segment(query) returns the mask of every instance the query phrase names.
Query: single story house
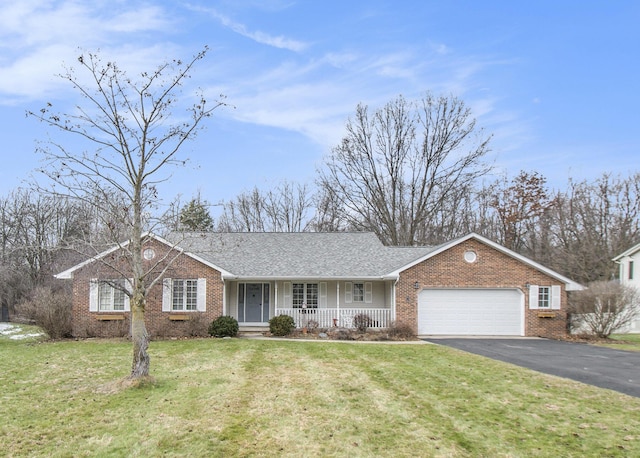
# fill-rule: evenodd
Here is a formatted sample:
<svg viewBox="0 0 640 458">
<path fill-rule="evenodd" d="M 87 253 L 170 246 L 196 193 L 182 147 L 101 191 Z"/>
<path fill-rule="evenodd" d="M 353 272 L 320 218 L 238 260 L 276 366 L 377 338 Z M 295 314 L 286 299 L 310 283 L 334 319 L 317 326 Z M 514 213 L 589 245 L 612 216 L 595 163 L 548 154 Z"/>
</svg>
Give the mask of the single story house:
<svg viewBox="0 0 640 458">
<path fill-rule="evenodd" d="M 615 257 L 613 261 L 619 265 L 619 279 L 622 284 L 636 288 L 640 295 L 640 273 L 638 269 L 640 266 L 640 244 L 637 244 Z M 630 333 L 640 333 L 640 310 L 637 310 L 636 319 L 623 331 Z M 640 307 L 640 303 L 635 306 Z"/>
<path fill-rule="evenodd" d="M 485 335 L 558 337 L 566 334 L 567 291 L 582 289 L 581 285 L 488 239 L 473 233 L 441 245 L 432 247 L 386 247 L 372 233 L 343 232 L 339 233 L 173 233 L 164 238 L 149 234 L 145 236 L 142 254 L 146 268 L 160 278 L 148 293 L 145 316 L 150 335 L 183 335 L 188 332 L 189 320 L 196 318 L 209 322 L 222 314 L 237 318 L 241 327 L 265 327 L 271 317 L 283 314 L 292 316 L 300 328 L 312 321 L 321 328 L 336 326 L 351 327 L 356 314 L 367 314 L 371 319 L 373 328 L 386 328 L 395 323 L 410 326 L 417 335 Z M 126 285 L 127 279 L 103 261 L 117 262 L 127 244 L 102 253 L 57 275 L 58 279 L 71 279 L 73 283 L 73 333 L 78 336 L 127 335 L 129 323 L 129 298 L 118 286 Z"/>
</svg>

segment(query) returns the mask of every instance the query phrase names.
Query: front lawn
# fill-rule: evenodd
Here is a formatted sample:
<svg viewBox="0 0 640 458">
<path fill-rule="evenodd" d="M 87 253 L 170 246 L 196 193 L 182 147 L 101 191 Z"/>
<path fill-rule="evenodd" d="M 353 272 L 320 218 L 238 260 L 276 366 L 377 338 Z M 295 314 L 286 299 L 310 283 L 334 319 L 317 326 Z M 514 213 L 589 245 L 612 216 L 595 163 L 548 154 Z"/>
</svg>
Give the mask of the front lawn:
<svg viewBox="0 0 640 458">
<path fill-rule="evenodd" d="M 129 342 L 97 340 L 42 343 L 0 338 L 0 450 L 9 456 L 405 456 L 489 457 L 538 456 L 640 456 L 640 399 L 511 366 L 507 364 L 434 345 L 245 340 L 241 339 L 202 339 L 152 342 L 150 352 L 155 383 L 131 389 L 118 382 L 129 372 L 131 346 Z"/>
</svg>

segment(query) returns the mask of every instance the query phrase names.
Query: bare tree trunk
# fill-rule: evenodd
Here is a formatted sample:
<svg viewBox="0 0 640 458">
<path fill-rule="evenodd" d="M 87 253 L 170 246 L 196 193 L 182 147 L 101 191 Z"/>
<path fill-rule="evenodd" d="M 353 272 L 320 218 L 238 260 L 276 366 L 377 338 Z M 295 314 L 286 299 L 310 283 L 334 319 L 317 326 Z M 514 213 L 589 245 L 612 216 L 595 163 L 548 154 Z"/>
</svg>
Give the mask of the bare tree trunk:
<svg viewBox="0 0 640 458">
<path fill-rule="evenodd" d="M 145 300 L 144 294 L 139 291 L 133 294 L 131 302 L 131 330 L 133 345 L 133 356 L 132 369 L 129 378 L 134 379 L 146 377 L 149 375 L 150 367 L 150 357 L 148 353 L 149 341 L 149 336 L 146 327 L 144 318 Z"/>
</svg>

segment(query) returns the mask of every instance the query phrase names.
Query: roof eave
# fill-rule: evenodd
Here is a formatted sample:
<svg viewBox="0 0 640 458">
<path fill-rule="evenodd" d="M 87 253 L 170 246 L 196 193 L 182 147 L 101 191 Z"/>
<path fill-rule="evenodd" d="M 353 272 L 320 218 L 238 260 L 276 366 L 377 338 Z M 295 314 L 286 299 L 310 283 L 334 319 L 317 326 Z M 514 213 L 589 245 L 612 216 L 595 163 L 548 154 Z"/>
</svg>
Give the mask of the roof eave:
<svg viewBox="0 0 640 458">
<path fill-rule="evenodd" d="M 619 263 L 623 258 L 632 256 L 637 253 L 640 249 L 640 244 L 637 244 L 618 255 L 611 260 L 614 262 Z"/>
</svg>

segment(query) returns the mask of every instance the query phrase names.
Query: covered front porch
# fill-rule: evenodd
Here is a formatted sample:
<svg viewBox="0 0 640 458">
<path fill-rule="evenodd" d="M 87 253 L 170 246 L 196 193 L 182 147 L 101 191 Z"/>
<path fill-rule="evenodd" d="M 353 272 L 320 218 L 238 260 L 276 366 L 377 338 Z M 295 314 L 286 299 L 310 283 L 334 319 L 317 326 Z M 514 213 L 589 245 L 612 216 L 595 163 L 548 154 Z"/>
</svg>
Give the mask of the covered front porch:
<svg viewBox="0 0 640 458">
<path fill-rule="evenodd" d="M 281 280 L 263 281 L 249 279 L 245 281 L 229 281 L 225 283 L 225 314 L 235 317 L 243 328 L 268 326 L 269 318 L 280 315 L 287 315 L 293 318 L 297 328 L 311 327 L 325 329 L 336 327 L 354 328 L 354 318 L 359 315 L 366 316 L 372 329 L 382 329 L 390 327 L 395 319 L 394 294 L 394 282 L 389 280 L 365 281 L 315 280 Z"/>
</svg>

